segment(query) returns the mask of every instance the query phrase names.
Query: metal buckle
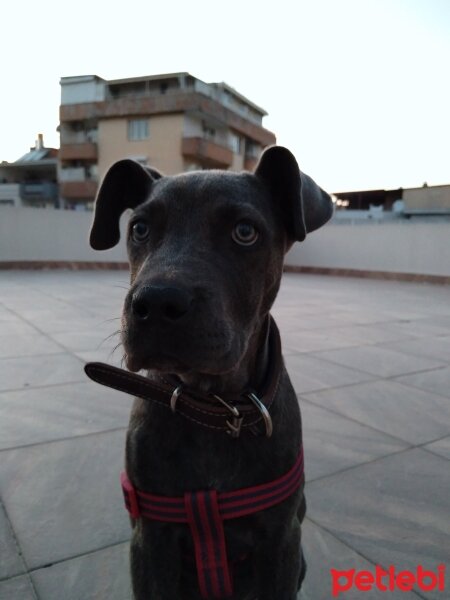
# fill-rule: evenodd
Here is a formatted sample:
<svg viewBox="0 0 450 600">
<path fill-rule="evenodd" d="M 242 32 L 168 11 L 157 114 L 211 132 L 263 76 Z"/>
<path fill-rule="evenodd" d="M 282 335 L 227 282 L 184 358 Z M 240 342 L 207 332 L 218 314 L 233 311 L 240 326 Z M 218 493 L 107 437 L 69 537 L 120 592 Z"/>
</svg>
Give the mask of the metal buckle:
<svg viewBox="0 0 450 600">
<path fill-rule="evenodd" d="M 219 396 L 214 394 L 212 394 L 214 398 L 218 400 L 232 413 L 233 417 L 232 422 L 227 419 L 226 423 L 229 429 L 227 432 L 232 438 L 238 438 L 240 434 L 243 418 L 240 414 L 237 408 L 228 403 Z"/>
<path fill-rule="evenodd" d="M 173 414 L 174 413 L 176 412 L 176 407 L 177 401 L 182 392 L 183 385 L 179 385 L 173 392 L 170 401 L 170 408 Z"/>
<path fill-rule="evenodd" d="M 273 426 L 271 417 L 265 405 L 261 401 L 252 391 L 246 394 L 253 403 L 257 408 L 261 414 L 264 421 L 266 432 L 266 437 L 271 437 L 273 430 Z"/>
</svg>

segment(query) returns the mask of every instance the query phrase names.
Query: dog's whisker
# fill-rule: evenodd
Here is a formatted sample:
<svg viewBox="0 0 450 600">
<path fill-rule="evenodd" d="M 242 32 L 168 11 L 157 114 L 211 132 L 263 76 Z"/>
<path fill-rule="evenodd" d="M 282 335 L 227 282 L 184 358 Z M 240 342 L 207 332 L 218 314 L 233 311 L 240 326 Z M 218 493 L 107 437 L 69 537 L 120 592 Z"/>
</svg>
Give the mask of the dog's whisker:
<svg viewBox="0 0 450 600">
<path fill-rule="evenodd" d="M 118 348 L 122 346 L 122 342 L 119 342 L 111 351 L 109 355 L 109 357 L 112 357 L 114 353 Z"/>
<path fill-rule="evenodd" d="M 116 285 L 111 286 L 118 289 L 122 289 L 127 291 L 129 290 L 129 286 L 117 285 Z"/>
<path fill-rule="evenodd" d="M 98 345 L 96 349 L 96 350 L 100 350 L 103 345 L 109 340 L 114 337 L 118 335 L 121 335 L 122 331 L 121 329 L 115 331 L 102 340 Z M 122 342 L 119 342 L 119 346 L 121 343 Z"/>
<path fill-rule="evenodd" d="M 103 324 L 119 320 L 122 318 L 120 317 L 115 317 L 107 319 L 106 319 L 100 322 L 100 324 Z"/>
<path fill-rule="evenodd" d="M 106 342 L 108 340 L 117 335 L 119 335 L 123 332 L 122 331 L 120 328 L 109 335 L 104 339 L 102 343 Z"/>
</svg>

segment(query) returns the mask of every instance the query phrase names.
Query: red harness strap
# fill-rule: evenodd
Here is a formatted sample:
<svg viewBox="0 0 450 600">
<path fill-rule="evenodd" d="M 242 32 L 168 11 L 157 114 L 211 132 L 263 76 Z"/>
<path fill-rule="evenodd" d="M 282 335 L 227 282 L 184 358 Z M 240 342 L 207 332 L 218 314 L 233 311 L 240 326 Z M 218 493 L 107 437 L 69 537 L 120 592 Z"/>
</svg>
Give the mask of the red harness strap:
<svg viewBox="0 0 450 600">
<path fill-rule="evenodd" d="M 232 583 L 226 549 L 223 521 L 249 515 L 281 503 L 297 490 L 304 478 L 303 453 L 302 448 L 292 468 L 281 477 L 271 482 L 230 492 L 218 492 L 214 490 L 194 492 L 188 492 L 182 497 L 168 497 L 154 495 L 135 489 L 124 472 L 121 476 L 121 481 L 126 507 L 132 518 L 142 517 L 159 521 L 189 524 L 194 543 L 198 580 L 202 598 L 228 598 L 233 594 Z"/>
</svg>

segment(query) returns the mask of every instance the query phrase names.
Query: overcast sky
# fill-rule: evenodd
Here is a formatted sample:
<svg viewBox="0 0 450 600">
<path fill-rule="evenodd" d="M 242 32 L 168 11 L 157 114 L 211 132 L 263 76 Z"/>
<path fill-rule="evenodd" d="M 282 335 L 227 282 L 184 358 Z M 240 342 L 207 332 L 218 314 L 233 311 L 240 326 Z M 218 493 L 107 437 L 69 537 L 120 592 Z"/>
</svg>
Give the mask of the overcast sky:
<svg viewBox="0 0 450 600">
<path fill-rule="evenodd" d="M 0 117 L 0 160 L 16 161 L 33 144 L 37 133 L 42 131 L 47 146 L 58 146 L 59 77 L 92 73 L 108 79 L 184 71 L 206 81 L 225 81 L 268 112 L 264 125 L 276 134 L 278 143 L 287 146 L 295 154 L 302 169 L 330 192 L 360 189 L 406 187 L 427 184 L 450 183 L 450 0 L 178 0 L 118 0 L 34 1 L 7 2 L 2 6 Z"/>
</svg>

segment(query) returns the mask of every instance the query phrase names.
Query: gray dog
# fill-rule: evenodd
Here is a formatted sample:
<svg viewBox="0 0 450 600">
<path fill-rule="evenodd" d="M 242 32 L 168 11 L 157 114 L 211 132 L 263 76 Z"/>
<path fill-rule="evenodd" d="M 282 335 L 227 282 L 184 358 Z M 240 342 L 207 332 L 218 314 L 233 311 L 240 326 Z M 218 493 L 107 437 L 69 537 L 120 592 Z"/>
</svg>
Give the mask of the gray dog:
<svg viewBox="0 0 450 600">
<path fill-rule="evenodd" d="M 279 289 L 285 254 L 295 241 L 325 224 L 332 215 L 332 199 L 301 171 L 293 155 L 285 148 L 274 146 L 265 150 L 254 172 L 199 171 L 166 177 L 131 160 L 120 160 L 110 168 L 99 189 L 90 241 L 93 248 L 101 250 L 113 247 L 119 240 L 119 218 L 126 208 L 132 209 L 127 238 L 132 283 L 125 301 L 122 319 L 122 339 L 128 371 L 97 363 L 88 364 L 85 371 L 96 381 L 136 395 L 130 419 L 126 451 L 126 473 L 122 477 L 125 501 L 134 525 L 130 552 L 133 589 L 136 600 L 192 600 L 202 598 L 231 598 L 238 600 L 295 600 L 306 569 L 301 547 L 301 525 L 305 512 L 301 422 L 297 399 L 282 361 L 278 330 L 269 312 Z M 146 369 L 147 377 L 134 373 Z"/>
</svg>

